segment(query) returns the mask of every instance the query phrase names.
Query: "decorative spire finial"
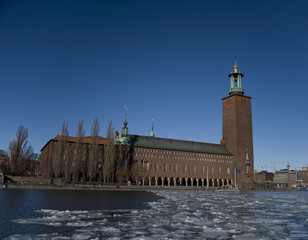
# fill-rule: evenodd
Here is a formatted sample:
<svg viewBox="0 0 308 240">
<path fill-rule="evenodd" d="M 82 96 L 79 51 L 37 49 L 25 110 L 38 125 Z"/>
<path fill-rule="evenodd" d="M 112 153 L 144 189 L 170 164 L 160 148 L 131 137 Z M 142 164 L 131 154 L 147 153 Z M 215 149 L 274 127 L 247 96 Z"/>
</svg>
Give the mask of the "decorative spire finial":
<svg viewBox="0 0 308 240">
<path fill-rule="evenodd" d="M 238 72 L 238 66 L 236 62 L 236 55 L 235 57 L 235 63 L 234 68 L 234 72 Z"/>
<path fill-rule="evenodd" d="M 126 103 L 124 107 L 125 111 L 125 121 L 127 121 L 127 110 L 129 110 L 127 107 Z"/>
</svg>

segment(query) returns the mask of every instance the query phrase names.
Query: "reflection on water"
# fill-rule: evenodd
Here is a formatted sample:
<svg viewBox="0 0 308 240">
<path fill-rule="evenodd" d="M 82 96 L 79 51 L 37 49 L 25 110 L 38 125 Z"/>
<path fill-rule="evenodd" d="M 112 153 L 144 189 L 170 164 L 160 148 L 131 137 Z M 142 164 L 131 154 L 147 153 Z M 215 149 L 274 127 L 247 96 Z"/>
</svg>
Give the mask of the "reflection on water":
<svg viewBox="0 0 308 240">
<path fill-rule="evenodd" d="M 148 201 L 156 201 L 158 198 L 155 194 L 147 192 L 121 191 L 110 191 L 56 190 L 33 190 L 11 189 L 0 189 L 0 239 L 16 234 L 21 234 L 21 236 L 29 233 L 34 234 L 45 233 L 64 233 L 76 230 L 75 229 L 66 224 L 46 224 L 43 222 L 37 223 L 21 224 L 17 223 L 16 219 L 34 219 L 40 217 L 44 211 L 43 209 L 48 209 L 68 212 L 77 210 L 80 211 L 108 210 L 131 209 L 140 209 L 148 207 L 145 203 Z M 50 216 L 49 219 L 56 219 L 56 216 Z M 22 238 L 27 240 L 29 236 Z M 25 223 L 28 221 L 21 221 L 21 223 Z"/>
<path fill-rule="evenodd" d="M 11 219 L 10 224 L 16 228 L 21 228 L 25 230 L 16 233 L 11 231 L 2 236 L 8 239 L 107 239 L 236 239 L 308 239 L 308 192 L 259 192 L 237 193 L 217 193 L 197 191 L 179 191 L 155 192 L 155 195 L 147 192 L 125 192 L 111 193 L 104 197 L 105 192 L 98 192 L 94 193 L 81 191 L 79 195 L 88 195 L 92 197 L 77 198 L 75 191 L 59 192 L 62 194 L 39 191 L 35 195 L 53 195 L 48 197 L 38 197 L 39 199 L 44 198 L 44 200 L 53 199 L 42 208 L 42 204 L 36 208 L 32 208 L 28 213 L 20 216 L 15 214 Z M 79 202 L 69 208 L 69 199 Z M 60 204 L 63 193 L 66 195 L 64 203 Z M 101 204 L 101 201 L 107 201 L 107 205 Z M 91 203 L 87 210 L 85 205 Z M 24 196 L 23 201 L 29 199 Z M 0 193 L 1 198 L 4 192 Z"/>
</svg>

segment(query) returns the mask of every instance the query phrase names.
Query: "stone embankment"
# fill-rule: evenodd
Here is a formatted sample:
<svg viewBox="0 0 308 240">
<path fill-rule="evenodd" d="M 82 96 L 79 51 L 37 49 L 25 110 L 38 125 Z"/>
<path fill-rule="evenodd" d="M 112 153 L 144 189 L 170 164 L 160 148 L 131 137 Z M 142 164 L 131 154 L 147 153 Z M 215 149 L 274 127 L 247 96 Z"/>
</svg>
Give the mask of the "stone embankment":
<svg viewBox="0 0 308 240">
<path fill-rule="evenodd" d="M 92 183 L 78 183 L 74 184 L 68 183 L 63 183 L 61 179 L 47 179 L 39 177 L 24 177 L 10 176 L 6 176 L 6 184 L 0 186 L 0 188 L 19 189 L 46 189 L 69 190 L 103 190 L 140 191 L 166 190 L 188 190 L 209 191 L 213 191 L 216 189 L 208 189 L 197 187 L 171 186 L 148 186 L 136 185 L 120 184 L 116 183 L 114 184 Z"/>
<path fill-rule="evenodd" d="M 295 190 L 297 189 L 287 188 L 274 189 L 272 188 L 260 188 L 256 187 L 248 189 L 240 189 L 242 190 L 234 189 L 219 189 L 213 188 L 209 189 L 198 187 L 172 186 L 151 186 L 133 185 L 114 183 L 115 184 L 92 183 L 78 183 L 74 184 L 68 183 L 63 183 L 61 179 L 47 179 L 39 177 L 27 177 L 9 176 L 5 176 L 5 182 L 2 186 L 0 182 L 0 188 L 19 189 L 46 189 L 69 190 L 109 190 L 132 191 L 147 191 L 166 190 L 173 191 L 171 190 L 179 191 L 183 191 L 187 190 L 194 191 L 206 191 L 227 192 L 252 191 L 278 191 Z"/>
</svg>

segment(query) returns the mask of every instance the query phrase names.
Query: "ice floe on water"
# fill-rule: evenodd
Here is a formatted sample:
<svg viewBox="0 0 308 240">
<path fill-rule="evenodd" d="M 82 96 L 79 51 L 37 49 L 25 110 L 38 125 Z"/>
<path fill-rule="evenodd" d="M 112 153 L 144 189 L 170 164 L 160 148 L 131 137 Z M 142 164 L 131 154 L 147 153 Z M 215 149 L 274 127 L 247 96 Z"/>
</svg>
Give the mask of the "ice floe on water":
<svg viewBox="0 0 308 240">
<path fill-rule="evenodd" d="M 38 217 L 26 219 L 15 219 L 14 222 L 20 224 L 34 224 L 38 226 L 53 226 L 54 233 L 47 233 L 19 235 L 12 235 L 6 239 L 81 239 L 156 239 L 308 239 L 308 194 L 303 194 L 279 192 L 264 193 L 260 192 L 238 193 L 218 193 L 195 191 L 160 191 L 155 193 L 162 198 L 154 202 L 147 203 L 149 209 L 106 210 L 84 211 L 63 211 L 48 209 L 42 209 L 37 212 Z M 63 229 L 57 232 L 59 228 Z"/>
</svg>

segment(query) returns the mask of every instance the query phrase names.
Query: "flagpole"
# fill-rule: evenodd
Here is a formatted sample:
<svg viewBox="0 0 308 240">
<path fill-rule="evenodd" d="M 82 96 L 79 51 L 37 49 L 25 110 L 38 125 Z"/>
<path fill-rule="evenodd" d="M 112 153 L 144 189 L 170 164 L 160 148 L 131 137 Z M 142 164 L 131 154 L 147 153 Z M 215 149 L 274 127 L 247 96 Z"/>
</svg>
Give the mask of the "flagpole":
<svg viewBox="0 0 308 240">
<path fill-rule="evenodd" d="M 237 189 L 236 176 L 236 168 L 234 169 L 235 173 L 235 188 Z"/>
<path fill-rule="evenodd" d="M 209 189 L 209 184 L 208 171 L 208 165 L 207 167 L 207 189 Z"/>
</svg>

